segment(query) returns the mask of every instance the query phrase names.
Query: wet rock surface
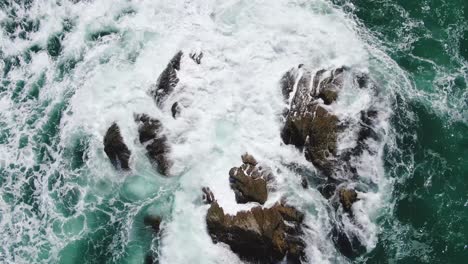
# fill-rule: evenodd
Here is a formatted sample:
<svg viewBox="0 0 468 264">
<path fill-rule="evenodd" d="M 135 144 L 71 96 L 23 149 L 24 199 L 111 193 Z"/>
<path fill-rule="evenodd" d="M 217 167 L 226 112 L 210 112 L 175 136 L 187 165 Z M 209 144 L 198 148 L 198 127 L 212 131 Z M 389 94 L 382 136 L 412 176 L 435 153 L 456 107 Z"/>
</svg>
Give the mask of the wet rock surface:
<svg viewBox="0 0 468 264">
<path fill-rule="evenodd" d="M 180 70 L 180 65 L 183 54 L 180 50 L 170 61 L 159 77 L 156 84 L 152 89 L 150 93 L 156 102 L 156 103 L 160 107 L 169 94 L 171 94 L 178 83 L 179 79 L 176 72 Z"/>
<path fill-rule="evenodd" d="M 121 137 L 120 129 L 116 123 L 113 123 L 109 128 L 106 133 L 104 139 L 104 150 L 106 154 L 110 160 L 112 164 L 116 169 L 129 170 L 129 160 L 131 152 L 128 148 L 124 142 L 122 135 Z"/>
<path fill-rule="evenodd" d="M 286 256 L 287 260 L 286 263 L 300 263 L 304 256 L 304 243 L 300 238 L 302 231 L 301 226 L 304 215 L 294 208 L 278 203 L 270 208 L 255 207 L 248 211 L 242 211 L 234 215 L 225 214 L 224 211 L 215 200 L 209 209 L 206 218 L 208 231 L 212 239 L 215 243 L 222 242 L 228 245 L 232 251 L 239 255 L 242 259 L 259 263 L 274 263 L 283 260 Z"/>
<path fill-rule="evenodd" d="M 267 178 L 268 174 L 264 171 L 257 167 L 257 162 L 254 157 L 246 153 L 242 157 L 243 164 L 239 167 L 233 167 L 229 172 L 229 177 L 230 185 L 234 192 L 237 203 L 258 202 L 256 203 L 264 204 L 268 197 L 267 182 Z"/>
<path fill-rule="evenodd" d="M 144 224 L 147 226 L 151 227 L 151 228 L 155 234 L 159 234 L 160 230 L 160 226 L 162 221 L 161 217 L 154 215 L 148 215 L 144 217 Z"/>
<path fill-rule="evenodd" d="M 136 114 L 135 119 L 139 126 L 138 130 L 140 143 L 144 145 L 147 151 L 147 154 L 150 160 L 160 173 L 165 176 L 169 176 L 169 171 L 172 165 L 171 161 L 169 160 L 167 156 L 170 150 L 166 137 L 162 133 L 162 125 L 160 121 L 156 119 L 152 118 L 145 114 L 137 115 Z"/>
<path fill-rule="evenodd" d="M 284 143 L 293 145 L 303 152 L 307 160 L 311 161 L 320 174 L 326 176 L 326 182 L 320 183 L 317 187 L 324 197 L 328 199 L 338 200 L 338 206 L 343 207 L 343 216 L 337 210 L 337 221 L 332 221 L 333 228 L 331 234 L 337 249 L 347 257 L 352 258 L 357 256 L 365 251 L 364 247 L 356 234 L 351 231 L 345 229 L 343 221 L 344 217 L 349 218 L 348 221 L 354 222 L 352 206 L 358 200 L 357 193 L 353 188 L 336 186 L 347 186 L 349 182 L 357 178 L 357 171 L 352 162 L 353 158 L 362 154 L 367 147 L 366 143 L 368 139 L 379 139 L 373 128 L 379 113 L 372 108 L 361 112 L 358 133 L 355 147 L 341 153 L 337 152 L 338 137 L 346 128 L 346 121 L 339 119 L 329 106 L 337 101 L 346 79 L 352 81 L 358 89 L 374 87 L 367 74 L 350 72 L 349 68 L 343 67 L 328 71 L 320 70 L 313 74 L 301 66 L 288 71 L 281 80 L 280 84 L 284 98 L 290 103 L 289 108 L 285 115 L 285 122 L 281 134 Z M 303 187 L 307 188 L 308 184 L 302 180 Z"/>
</svg>

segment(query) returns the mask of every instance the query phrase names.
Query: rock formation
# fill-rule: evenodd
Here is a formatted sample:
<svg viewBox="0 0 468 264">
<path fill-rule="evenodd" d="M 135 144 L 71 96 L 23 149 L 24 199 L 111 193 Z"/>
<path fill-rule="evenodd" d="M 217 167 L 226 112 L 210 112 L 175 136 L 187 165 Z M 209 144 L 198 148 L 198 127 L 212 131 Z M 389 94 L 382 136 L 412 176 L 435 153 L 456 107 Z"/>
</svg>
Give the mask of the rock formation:
<svg viewBox="0 0 468 264">
<path fill-rule="evenodd" d="M 246 153 L 241 156 L 243 163 L 240 167 L 234 167 L 229 171 L 229 175 L 230 185 L 234 192 L 237 203 L 257 202 L 261 204 L 264 204 L 268 197 L 267 186 L 267 180 L 272 176 L 260 167 L 257 166 L 257 162 L 254 157 Z"/>
<path fill-rule="evenodd" d="M 167 141 L 166 137 L 162 133 L 162 125 L 160 121 L 150 117 L 147 114 L 135 115 L 135 120 L 138 122 L 139 126 L 138 130 L 140 143 L 144 145 L 147 151 L 147 155 L 153 164 L 162 175 L 167 176 L 169 175 L 169 171 L 172 164 L 169 160 L 167 156 L 170 150 Z"/>
<path fill-rule="evenodd" d="M 337 154 L 338 134 L 344 131 L 347 123 L 338 118 L 330 109 L 329 105 L 333 104 L 339 98 L 345 79 L 350 77 L 359 89 L 373 86 L 369 78 L 366 74 L 351 72 L 349 68 L 343 67 L 329 71 L 321 70 L 313 74 L 300 66 L 290 70 L 281 78 L 280 85 L 284 98 L 289 104 L 289 108 L 285 114 L 285 122 L 281 135 L 284 143 L 294 145 L 303 152 L 307 160 L 311 161 L 321 174 L 327 177 L 327 181 L 318 186 L 319 191 L 327 198 L 336 197 L 345 215 L 338 215 L 338 221 L 332 223 L 333 227 L 332 238 L 337 248 L 347 257 L 354 257 L 362 253 L 363 247 L 356 234 L 346 231 L 341 220 L 344 216 L 353 219 L 352 205 L 358 200 L 356 191 L 351 188 L 342 188 L 335 190 L 338 185 L 347 186 L 345 182 L 355 179 L 357 171 L 351 163 L 352 157 L 360 156 L 366 146 L 365 141 L 369 138 L 377 139 L 377 133 L 372 129 L 378 114 L 375 110 L 362 111 L 356 147 Z"/>
<path fill-rule="evenodd" d="M 181 59 L 183 55 L 182 51 L 179 51 L 171 60 L 166 67 L 159 77 L 155 86 L 151 89 L 150 93 L 156 102 L 157 106 L 161 106 L 161 105 L 170 93 L 172 93 L 174 89 L 178 84 L 179 80 L 177 73 L 180 69 L 180 65 Z"/>
<path fill-rule="evenodd" d="M 242 211 L 234 215 L 225 214 L 223 210 L 215 199 L 213 200 L 207 214 L 206 219 L 209 234 L 215 243 L 221 242 L 227 244 L 233 252 L 239 255 L 241 259 L 258 263 L 273 263 L 281 261 L 286 257 L 288 263 L 300 263 L 304 256 L 304 243 L 300 237 L 302 230 L 301 226 L 304 216 L 303 214 L 292 207 L 279 203 L 270 208 L 255 207 L 248 211 Z"/>
<path fill-rule="evenodd" d="M 129 160 L 131 152 L 125 144 L 121 135 L 120 130 L 117 124 L 113 123 L 109 128 L 106 133 L 104 139 L 104 150 L 113 165 L 116 169 L 129 170 Z"/>
</svg>

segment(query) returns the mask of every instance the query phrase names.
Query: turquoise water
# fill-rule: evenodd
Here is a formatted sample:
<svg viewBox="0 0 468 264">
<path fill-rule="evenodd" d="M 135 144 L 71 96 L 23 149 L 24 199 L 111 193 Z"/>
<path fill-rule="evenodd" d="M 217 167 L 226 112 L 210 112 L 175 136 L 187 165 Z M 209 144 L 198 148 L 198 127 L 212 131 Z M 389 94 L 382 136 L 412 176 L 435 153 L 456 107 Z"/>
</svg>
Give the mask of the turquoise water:
<svg viewBox="0 0 468 264">
<path fill-rule="evenodd" d="M 238 166 L 240 154 L 249 150 L 272 167 L 281 169 L 279 190 L 292 195 L 300 207 L 308 210 L 312 234 L 308 238 L 310 263 L 464 263 L 468 256 L 468 161 L 468 2 L 463 0 L 417 1 L 394 0 L 234 1 L 17 1 L 0 0 L 0 197 L 0 263 L 143 263 L 148 254 L 164 263 L 239 263 L 238 259 L 227 250 L 212 244 L 202 223 L 206 209 L 198 199 L 201 186 L 210 186 L 231 211 L 235 209 L 227 178 L 229 167 Z M 279 145 L 279 125 L 275 116 L 282 112 L 280 91 L 275 88 L 283 72 L 300 62 L 324 67 L 347 65 L 367 69 L 383 89 L 382 95 L 390 113 L 382 154 L 368 161 L 368 167 L 376 171 L 377 187 L 366 199 L 372 206 L 361 208 L 370 223 L 366 228 L 368 252 L 355 260 L 347 260 L 338 254 L 329 240 L 326 223 L 321 222 L 327 206 L 316 192 L 305 193 L 280 163 L 290 160 L 307 164 L 300 155 Z M 163 120 L 173 133 L 169 135 L 177 177 L 163 178 L 152 169 L 141 146 L 136 143 L 136 126 L 133 121 L 133 112 L 160 113 L 146 92 L 177 49 L 205 51 L 206 68 L 198 68 L 186 62 L 186 71 L 181 73 L 184 92 L 177 97 L 191 108 L 181 121 Z M 114 172 L 103 151 L 102 138 L 108 126 L 115 120 L 119 121 L 124 138 L 134 154 L 131 161 L 132 173 Z M 146 214 L 162 215 L 165 232 L 162 238 L 154 236 L 142 221 Z"/>
</svg>

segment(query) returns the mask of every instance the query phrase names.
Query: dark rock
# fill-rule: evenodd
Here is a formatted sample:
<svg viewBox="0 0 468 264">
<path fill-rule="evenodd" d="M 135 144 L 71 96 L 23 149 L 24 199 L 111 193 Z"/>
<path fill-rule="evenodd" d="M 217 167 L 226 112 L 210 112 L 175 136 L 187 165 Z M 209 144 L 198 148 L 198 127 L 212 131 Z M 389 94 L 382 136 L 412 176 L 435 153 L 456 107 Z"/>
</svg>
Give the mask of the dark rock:
<svg viewBox="0 0 468 264">
<path fill-rule="evenodd" d="M 207 187 L 203 187 L 202 190 L 203 194 L 202 198 L 205 204 L 210 204 L 214 202 L 215 201 L 214 196 L 211 190 Z"/>
<path fill-rule="evenodd" d="M 201 60 L 203 57 L 203 52 L 194 52 L 190 54 L 190 58 L 198 64 L 201 64 Z"/>
<path fill-rule="evenodd" d="M 116 169 L 129 170 L 129 160 L 131 152 L 128 148 L 124 142 L 122 137 L 120 133 L 120 129 L 116 123 L 113 123 L 108 129 L 104 138 L 104 150 L 113 165 Z"/>
<path fill-rule="evenodd" d="M 151 227 L 155 234 L 159 234 L 160 230 L 160 225 L 162 220 L 161 217 L 153 215 L 148 215 L 144 217 L 144 224 L 147 226 Z"/>
<path fill-rule="evenodd" d="M 306 177 L 304 176 L 302 176 L 301 179 L 301 186 L 305 189 L 307 189 L 309 184 L 308 185 L 308 181 Z"/>
<path fill-rule="evenodd" d="M 353 233 L 347 232 L 342 225 L 336 224 L 332 230 L 332 239 L 337 249 L 345 256 L 352 259 L 366 252 L 364 245 L 360 242 L 359 238 Z"/>
<path fill-rule="evenodd" d="M 301 263 L 305 256 L 304 251 L 305 243 L 301 240 L 302 228 L 303 214 L 293 208 L 279 203 L 270 208 L 255 207 L 248 211 L 242 211 L 233 216 L 226 214 L 216 201 L 211 204 L 206 217 L 207 225 L 210 236 L 214 243 L 222 242 L 230 246 L 231 250 L 235 253 L 239 255 L 241 259 L 258 263 L 275 263 L 283 260 L 286 255 L 287 260 L 286 263 Z"/>
<path fill-rule="evenodd" d="M 257 162 L 254 157 L 246 153 L 247 154 L 242 155 L 242 159 L 244 164 L 239 167 L 234 167 L 229 171 L 230 181 L 230 185 L 233 190 L 235 194 L 236 200 L 238 203 L 257 202 L 261 204 L 264 204 L 268 197 L 267 184 L 268 174 L 267 176 L 266 172 L 257 167 L 256 168 Z"/>
<path fill-rule="evenodd" d="M 178 102 L 176 102 L 171 106 L 171 110 L 172 116 L 174 119 L 180 115 L 181 109 L 179 105 L 178 106 Z"/>
<path fill-rule="evenodd" d="M 177 76 L 177 71 L 180 70 L 180 64 L 183 53 L 180 50 L 171 60 L 166 67 L 164 71 L 163 71 L 158 79 L 155 88 L 154 86 L 150 92 L 159 107 L 160 107 L 164 100 L 169 94 L 173 92 L 174 88 L 178 85 L 179 79 Z"/>
<path fill-rule="evenodd" d="M 168 159 L 167 156 L 169 153 L 170 149 L 168 145 L 166 137 L 162 133 L 162 125 L 159 120 L 154 119 L 145 114 L 140 115 L 136 115 L 135 119 L 139 124 L 139 128 L 138 130 L 140 143 L 144 145 L 147 151 L 147 155 L 153 164 L 162 175 L 167 176 L 169 175 L 169 171 L 172 164 Z"/>
<path fill-rule="evenodd" d="M 246 164 L 254 166 L 258 165 L 257 164 L 257 162 L 255 158 L 251 155 L 247 153 L 246 153 L 241 156 L 241 158 L 243 163 Z"/>
<path fill-rule="evenodd" d="M 336 116 L 330 113 L 323 107 L 315 103 L 299 109 L 291 110 L 288 116 L 284 127 L 282 131 L 282 135 L 283 141 L 287 144 L 292 144 L 300 148 L 304 148 L 306 158 L 310 161 L 319 169 L 327 175 L 331 175 L 334 163 L 334 158 L 336 154 L 338 125 L 339 120 Z"/>
<path fill-rule="evenodd" d="M 146 255 L 145 259 L 144 264 L 156 264 L 160 262 L 158 260 L 154 258 L 152 254 L 147 254 L 149 255 Z"/>
<path fill-rule="evenodd" d="M 281 91 L 282 89 L 283 98 L 286 100 L 288 100 L 290 96 L 290 93 L 293 91 L 295 82 L 296 82 L 296 73 L 297 69 L 294 68 L 285 73 L 280 81 Z"/>
<path fill-rule="evenodd" d="M 346 212 L 350 213 L 351 211 L 352 204 L 358 200 L 356 191 L 352 189 L 340 189 L 339 192 L 339 200 L 345 212 Z"/>
</svg>

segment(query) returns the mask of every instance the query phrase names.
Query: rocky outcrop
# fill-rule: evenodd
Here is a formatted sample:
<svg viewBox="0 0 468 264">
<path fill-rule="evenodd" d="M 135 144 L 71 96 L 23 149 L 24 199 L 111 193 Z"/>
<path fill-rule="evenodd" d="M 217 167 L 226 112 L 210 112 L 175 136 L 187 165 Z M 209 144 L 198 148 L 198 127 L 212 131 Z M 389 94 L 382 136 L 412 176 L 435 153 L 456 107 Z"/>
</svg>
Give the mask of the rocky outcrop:
<svg viewBox="0 0 468 264">
<path fill-rule="evenodd" d="M 234 192 L 237 203 L 257 202 L 261 204 L 264 204 L 268 197 L 267 184 L 267 180 L 271 177 L 269 173 L 261 168 L 262 167 L 257 166 L 257 162 L 253 156 L 247 153 L 241 156 L 243 163 L 240 167 L 234 167 L 229 171 L 229 175 L 230 185 Z"/>
<path fill-rule="evenodd" d="M 110 160 L 112 164 L 116 169 L 129 170 L 129 160 L 131 152 L 128 148 L 124 142 L 123 138 L 121 135 L 120 130 L 117 124 L 113 123 L 109 128 L 106 133 L 104 139 L 104 150 L 106 154 Z"/>
<path fill-rule="evenodd" d="M 305 157 L 327 176 L 331 176 L 336 163 L 337 136 L 339 129 L 339 119 L 324 106 L 321 102 L 322 100 L 325 105 L 333 103 L 337 99 L 339 90 L 343 82 L 343 67 L 329 72 L 322 70 L 317 72 L 312 79 L 310 72 L 303 73 L 297 82 L 296 92 L 293 96 L 291 103 L 281 135 L 284 143 L 294 145 L 300 149 L 304 150 Z M 281 82 L 283 95 L 287 94 L 289 91 L 293 91 L 293 87 L 296 83 L 291 81 L 295 75 L 293 69 L 285 74 Z"/>
<path fill-rule="evenodd" d="M 135 119 L 139 125 L 138 131 L 139 135 L 139 139 L 140 143 L 144 145 L 147 151 L 147 154 L 150 160 L 160 173 L 165 176 L 168 176 L 172 164 L 168 158 L 169 151 L 170 149 L 168 145 L 166 137 L 162 133 L 162 125 L 160 121 L 150 117 L 144 113 L 140 115 L 136 115 Z"/>
<path fill-rule="evenodd" d="M 347 186 L 346 182 L 357 178 L 357 171 L 353 164 L 353 158 L 361 155 L 366 146 L 366 140 L 370 138 L 377 139 L 378 135 L 373 128 L 378 116 L 378 112 L 372 109 L 361 112 L 360 122 L 352 125 L 359 125 L 356 146 L 338 153 L 337 148 L 338 134 L 345 131 L 349 125 L 346 120 L 341 120 L 331 111 L 329 106 L 336 102 L 340 95 L 345 80 L 352 81 L 358 89 L 375 87 L 368 76 L 362 73 L 354 73 L 350 69 L 343 67 L 329 71 L 321 70 L 313 74 L 301 65 L 287 72 L 280 81 L 280 85 L 284 98 L 289 104 L 289 108 L 285 116 L 285 122 L 281 135 L 284 143 L 294 145 L 303 152 L 307 160 L 311 161 L 321 174 L 326 176 L 326 182 L 318 184 L 318 189 L 327 199 L 332 198 L 332 203 L 336 209 L 332 214 L 336 214 L 331 223 L 333 227 L 331 236 L 338 250 L 348 257 L 352 258 L 364 252 L 364 248 L 355 232 L 344 228 L 343 218 L 349 218 L 350 222 L 355 222 L 352 207 L 358 199 L 356 191 L 352 188 L 346 187 L 337 188 L 337 186 Z M 303 186 L 308 186 L 303 180 Z M 340 206 L 343 210 L 339 211 Z"/>
<path fill-rule="evenodd" d="M 223 210 L 215 199 L 211 204 L 207 214 L 206 219 L 209 235 L 215 243 L 221 242 L 227 244 L 233 252 L 239 255 L 241 259 L 258 263 L 273 263 L 281 261 L 286 257 L 288 263 L 300 263 L 304 256 L 304 243 L 300 238 L 302 231 L 302 223 L 304 215 L 292 207 L 279 203 L 270 208 L 255 207 L 248 211 L 242 211 L 234 215 L 225 214 Z"/>
<path fill-rule="evenodd" d="M 183 55 L 182 51 L 179 51 L 171 60 L 166 67 L 159 77 L 155 86 L 151 89 L 150 93 L 156 102 L 159 107 L 162 104 L 169 94 L 171 94 L 178 83 L 179 79 L 177 75 L 177 71 L 179 71 L 180 67 L 181 59 Z"/>
</svg>

